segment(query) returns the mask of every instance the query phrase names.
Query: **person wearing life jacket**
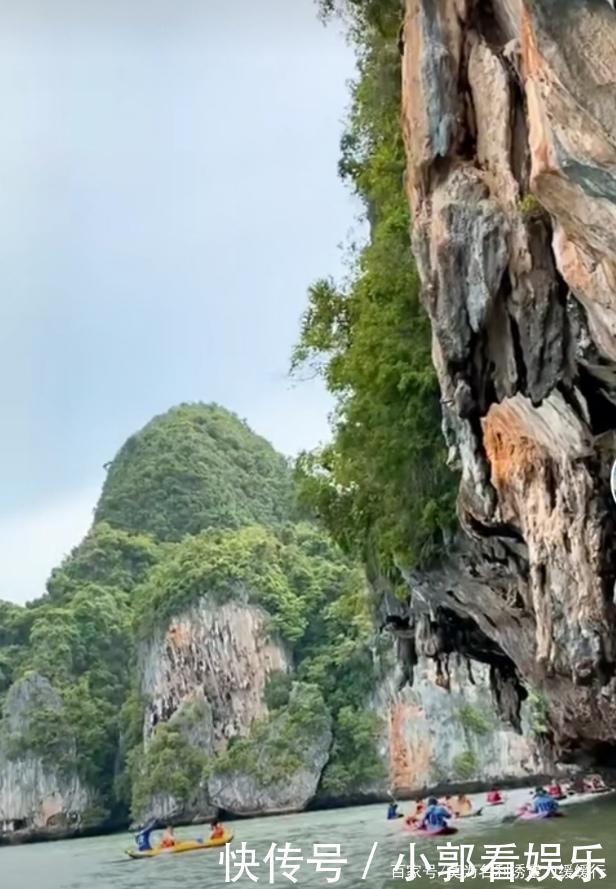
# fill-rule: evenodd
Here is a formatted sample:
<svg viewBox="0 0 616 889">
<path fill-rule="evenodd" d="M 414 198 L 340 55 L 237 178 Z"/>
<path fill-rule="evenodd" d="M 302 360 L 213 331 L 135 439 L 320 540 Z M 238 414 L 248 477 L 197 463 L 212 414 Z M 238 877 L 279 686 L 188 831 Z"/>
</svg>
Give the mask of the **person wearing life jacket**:
<svg viewBox="0 0 616 889">
<path fill-rule="evenodd" d="M 546 815 L 552 815 L 559 811 L 559 806 L 555 799 L 553 799 L 543 787 L 537 787 L 531 806 L 531 811 L 537 814 Z"/>
<path fill-rule="evenodd" d="M 495 787 L 488 792 L 486 798 L 486 802 L 490 805 L 497 805 L 503 802 L 503 797 L 500 791 Z"/>
<path fill-rule="evenodd" d="M 561 786 L 555 777 L 553 778 L 551 783 L 549 786 L 547 791 L 549 796 L 554 799 L 558 800 L 562 799 L 565 795 Z"/>
<path fill-rule="evenodd" d="M 217 840 L 222 839 L 225 835 L 225 830 L 222 824 L 216 820 L 214 820 L 211 825 L 211 829 L 210 840 Z"/>
<path fill-rule="evenodd" d="M 433 832 L 441 830 L 448 827 L 448 819 L 452 818 L 452 813 L 446 808 L 438 803 L 436 798 L 432 797 L 428 800 L 428 804 L 420 824 L 420 829 L 429 832 Z"/>
<path fill-rule="evenodd" d="M 150 838 L 152 833 L 155 828 L 155 824 L 149 824 L 139 830 L 135 837 L 135 841 L 137 848 L 140 852 L 151 851 L 152 847 Z"/>
<path fill-rule="evenodd" d="M 159 845 L 161 849 L 168 849 L 173 848 L 176 844 L 176 839 L 174 834 L 174 830 L 172 826 L 168 826 L 165 831 Z"/>
</svg>

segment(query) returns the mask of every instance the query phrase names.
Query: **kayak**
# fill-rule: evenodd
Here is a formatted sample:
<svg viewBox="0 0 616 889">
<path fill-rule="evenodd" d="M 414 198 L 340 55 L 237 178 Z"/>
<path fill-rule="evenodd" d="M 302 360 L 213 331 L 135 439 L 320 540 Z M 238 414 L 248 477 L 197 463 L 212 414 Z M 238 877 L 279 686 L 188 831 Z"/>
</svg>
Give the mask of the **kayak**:
<svg viewBox="0 0 616 889">
<path fill-rule="evenodd" d="M 487 800 L 486 805 L 492 807 L 500 806 L 505 804 L 505 800 L 504 799 L 502 800 L 490 802 L 488 801 Z"/>
<path fill-rule="evenodd" d="M 458 829 L 454 827 L 448 826 L 443 827 L 436 830 L 430 830 L 418 828 L 410 828 L 405 825 L 405 829 L 412 834 L 416 836 L 426 837 L 445 836 L 453 835 L 457 833 Z"/>
<path fill-rule="evenodd" d="M 177 842 L 173 847 L 167 848 L 156 847 L 150 850 L 144 851 L 140 851 L 136 849 L 127 849 L 126 854 L 133 859 L 147 859 L 157 857 L 161 855 L 174 854 L 204 850 L 221 847 L 231 842 L 233 838 L 233 834 L 226 832 L 224 836 L 218 839 L 209 839 L 201 842 L 196 840 L 189 840 Z"/>
<path fill-rule="evenodd" d="M 541 813 L 529 811 L 523 811 L 518 814 L 518 819 L 524 821 L 538 821 L 558 817 L 563 817 L 563 813 L 559 811 L 555 812 L 547 812 Z"/>
<path fill-rule="evenodd" d="M 483 812 L 483 807 L 476 810 L 467 813 L 459 814 L 455 816 L 458 819 L 472 818 L 473 817 L 481 816 Z"/>
</svg>

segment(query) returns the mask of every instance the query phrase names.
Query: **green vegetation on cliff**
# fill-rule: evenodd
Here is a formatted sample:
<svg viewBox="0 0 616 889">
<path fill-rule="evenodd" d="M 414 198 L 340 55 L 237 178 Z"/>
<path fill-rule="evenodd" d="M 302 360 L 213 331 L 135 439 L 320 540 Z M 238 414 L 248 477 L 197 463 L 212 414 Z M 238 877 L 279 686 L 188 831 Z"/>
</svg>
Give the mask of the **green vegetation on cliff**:
<svg viewBox="0 0 616 889">
<path fill-rule="evenodd" d="M 17 760 L 26 753 L 38 757 L 51 772 L 70 778 L 76 773 L 95 794 L 98 816 L 125 817 L 130 806 L 138 817 L 155 797 L 172 797 L 187 807 L 206 799 L 194 796 L 214 769 L 221 774 L 253 761 L 273 779 L 301 766 L 301 742 L 322 719 L 335 728 L 330 771 L 336 794 L 354 789 L 362 775 L 366 782 L 380 769 L 375 745 L 380 726 L 363 713 L 378 676 L 368 589 L 363 572 L 317 525 L 291 521 L 293 481 L 285 460 L 234 416 L 218 407 L 195 405 L 173 409 L 129 440 L 111 466 L 92 529 L 49 578 L 46 594 L 26 608 L 0 603 L 0 701 L 7 701 L 0 727 L 0 752 Z M 268 616 L 268 633 L 282 640 L 294 663 L 292 674 L 271 675 L 266 694 L 270 715 L 258 722 L 248 738 L 238 739 L 221 758 L 211 752 L 211 714 L 183 707 L 168 721 L 158 725 L 144 751 L 143 730 L 147 701 L 142 698 L 138 647 L 202 601 L 215 608 L 230 600 L 260 606 Z M 342 759 L 354 756 L 358 769 L 344 772 Z"/>
<path fill-rule="evenodd" d="M 308 523 L 282 526 L 276 533 L 254 525 L 235 531 L 207 532 L 182 542 L 168 552 L 138 592 L 137 613 L 142 633 L 150 634 L 158 623 L 167 624 L 173 615 L 184 614 L 202 600 L 219 605 L 230 600 L 258 604 L 271 616 L 270 630 L 289 645 L 295 665 L 295 675 L 273 674 L 266 688 L 265 699 L 272 713 L 256 725 L 248 738 L 235 740 L 225 756 L 208 765 L 217 772 L 273 773 L 277 769 L 289 772 L 301 766 L 301 756 L 297 748 L 300 722 L 311 712 L 307 701 L 316 695 L 333 719 L 335 740 L 331 756 L 336 795 L 353 792 L 384 775 L 377 753 L 377 740 L 381 727 L 376 719 L 363 713 L 378 679 L 379 661 L 375 654 L 368 588 L 363 572 L 334 545 L 326 534 Z M 137 796 L 133 797 L 133 812 L 140 812 L 146 787 L 154 791 L 157 763 L 169 742 L 179 743 L 175 737 L 157 737 L 155 757 L 140 764 Z M 320 708 L 313 708 L 312 717 L 316 725 Z M 300 682 L 291 694 L 293 679 Z M 180 797 L 187 806 L 190 799 Z"/>
<path fill-rule="evenodd" d="M 293 643 L 300 640 L 306 631 L 311 610 L 325 606 L 328 599 L 335 599 L 346 581 L 349 569 L 324 536 L 308 525 L 287 525 L 276 533 L 261 526 L 249 526 L 236 531 L 207 531 L 197 536 L 187 538 L 171 550 L 150 575 L 139 591 L 137 612 L 142 630 L 150 630 L 154 624 L 166 623 L 173 614 L 181 613 L 205 595 L 220 604 L 233 598 L 261 605 L 272 616 L 271 629 Z"/>
<path fill-rule="evenodd" d="M 162 541 L 176 541 L 209 528 L 237 528 L 250 524 L 275 525 L 289 518 L 292 496 L 289 468 L 285 459 L 235 415 L 216 405 L 188 404 L 177 407 L 154 419 L 124 444 L 110 466 L 95 516 L 96 522 L 104 521 L 115 527 L 134 533 L 145 534 Z"/>
<path fill-rule="evenodd" d="M 132 795 L 132 813 L 135 818 L 144 820 L 155 796 L 167 796 L 178 801 L 187 808 L 198 800 L 208 762 L 207 755 L 197 746 L 189 742 L 179 727 L 169 723 L 159 727 L 141 761 L 141 752 L 138 747 L 133 750 L 132 774 L 133 778 Z"/>
<path fill-rule="evenodd" d="M 400 127 L 400 56 L 398 44 L 404 4 L 399 0 L 338 3 L 326 0 L 322 5 L 326 14 L 343 7 L 358 53 L 358 77 L 353 87 L 351 115 L 342 144 L 341 173 L 363 202 L 370 231 L 367 243 L 352 255 L 348 280 L 340 285 L 324 279 L 311 286 L 299 342 L 292 358 L 293 369 L 321 374 L 337 402 L 332 443 L 319 451 L 302 455 L 297 470 L 302 502 L 312 508 L 343 547 L 386 569 L 394 563 L 412 566 L 428 560 L 442 544 L 442 531 L 453 523 L 455 483 L 445 465 L 439 390 L 432 363 L 430 326 L 420 302 L 420 285 L 411 252 L 409 207 L 404 184 L 405 157 Z"/>
<path fill-rule="evenodd" d="M 298 683 L 293 688 L 286 704 L 272 712 L 269 718 L 254 725 L 249 737 L 237 739 L 217 761 L 214 768 L 217 774 L 239 773 L 256 777 L 263 786 L 287 779 L 294 772 L 310 764 L 311 743 L 328 732 L 330 727 L 330 714 L 320 690 L 316 686 Z"/>
</svg>

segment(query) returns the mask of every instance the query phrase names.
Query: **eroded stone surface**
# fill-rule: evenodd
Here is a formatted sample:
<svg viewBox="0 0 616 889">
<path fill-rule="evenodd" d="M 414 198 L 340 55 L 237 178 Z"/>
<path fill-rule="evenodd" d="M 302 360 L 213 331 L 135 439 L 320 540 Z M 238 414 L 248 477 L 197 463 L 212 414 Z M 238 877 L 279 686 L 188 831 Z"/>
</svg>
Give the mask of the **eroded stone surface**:
<svg viewBox="0 0 616 889">
<path fill-rule="evenodd" d="M 269 674 L 288 670 L 289 662 L 285 648 L 271 638 L 267 628 L 268 616 L 262 609 L 245 603 L 232 601 L 221 605 L 203 598 L 197 606 L 179 617 L 164 631 L 157 634 L 144 648 L 142 654 L 142 692 L 148 703 L 144 731 L 146 743 L 157 723 L 171 718 L 184 702 L 201 695 L 208 703 L 212 712 L 213 733 L 212 744 L 214 750 L 224 749 L 229 738 L 247 733 L 254 721 L 265 716 L 264 690 Z"/>
<path fill-rule="evenodd" d="M 60 768 L 25 749 L 19 753 L 20 741 L 26 731 L 33 709 L 43 707 L 61 712 L 62 700 L 45 677 L 32 673 L 20 680 L 9 690 L 4 706 L 4 727 L 7 735 L 0 741 L 0 832 L 28 835 L 39 831 L 59 835 L 80 829 L 89 813 L 98 803 L 95 793 L 84 784 L 75 767 Z M 71 746 L 71 740 L 67 739 L 67 745 Z"/>
<path fill-rule="evenodd" d="M 606 478 L 615 450 L 606 437 L 616 426 L 614 371 L 616 347 L 616 15 L 603 0 L 574 0 L 565 6 L 555 0 L 495 0 L 492 14 L 454 0 L 408 0 L 404 36 L 403 111 L 415 253 L 433 329 L 433 354 L 443 396 L 444 429 L 452 463 L 462 469 L 458 514 L 469 538 L 430 572 L 409 577 L 415 606 L 473 622 L 482 638 L 491 640 L 526 687 L 540 688 L 550 704 L 552 740 L 564 753 L 612 742 L 616 731 L 611 695 L 615 668 L 613 507 Z"/>
<path fill-rule="evenodd" d="M 394 794 L 403 795 L 444 783 L 517 779 L 537 775 L 543 766 L 535 746 L 523 735 L 504 725 L 492 699 L 489 667 L 454 653 L 447 657 L 443 671 L 435 660 L 423 655 L 415 667 L 413 684 L 400 686 L 401 675 L 394 672 L 380 688 L 375 705 L 385 724 L 380 752 L 387 766 L 387 786 Z"/>
</svg>

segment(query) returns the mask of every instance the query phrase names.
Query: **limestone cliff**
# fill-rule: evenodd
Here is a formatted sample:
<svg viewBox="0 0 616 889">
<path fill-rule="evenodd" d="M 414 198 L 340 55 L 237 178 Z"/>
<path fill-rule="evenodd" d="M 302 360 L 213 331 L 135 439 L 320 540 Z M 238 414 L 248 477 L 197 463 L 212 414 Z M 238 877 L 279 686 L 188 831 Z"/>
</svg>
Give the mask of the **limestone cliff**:
<svg viewBox="0 0 616 889">
<path fill-rule="evenodd" d="M 34 750 L 24 746 L 23 739 L 27 733 L 33 712 L 45 707 L 59 713 L 62 706 L 59 697 L 47 680 L 36 674 L 30 674 L 12 687 L 4 705 L 3 735 L 0 739 L 0 838 L 8 836 L 15 840 L 39 835 L 54 836 L 65 836 L 87 827 L 90 819 L 99 817 L 96 810 L 98 801 L 95 793 L 83 783 L 73 763 L 74 755 L 70 748 L 70 739 L 65 740 L 66 764 L 48 761 Z"/>
<path fill-rule="evenodd" d="M 147 704 L 144 728 L 145 753 L 162 725 L 177 729 L 192 748 L 204 755 L 203 778 L 188 801 L 176 799 L 172 793 L 154 793 L 140 813 L 140 820 L 187 820 L 205 817 L 219 809 L 240 815 L 295 811 L 303 809 L 316 793 L 321 774 L 328 760 L 331 743 L 331 716 L 313 711 L 314 700 L 300 702 L 297 688 L 284 711 L 270 719 L 264 697 L 270 676 L 288 672 L 292 667 L 288 650 L 272 636 L 268 627 L 269 616 L 263 609 L 241 600 L 219 604 L 206 596 L 143 646 L 140 666 L 141 692 Z M 298 734 L 297 714 L 303 711 L 318 731 Z M 244 743 L 242 758 L 224 755 L 240 741 Z M 303 754 L 297 762 L 288 760 L 300 746 Z M 281 756 L 276 748 L 283 736 L 287 736 Z M 325 707 L 319 695 L 316 708 Z"/>
<path fill-rule="evenodd" d="M 387 788 L 399 797 L 442 784 L 486 783 L 528 779 L 542 772 L 544 765 L 532 740 L 532 730 L 525 712 L 523 734 L 504 724 L 490 693 L 489 667 L 453 654 L 447 665 L 447 680 L 446 685 L 435 661 L 422 655 L 416 667 L 413 685 L 401 684 L 401 674 L 393 672 L 379 690 L 374 704 L 383 720 L 384 730 L 381 745 L 381 754 L 387 766 Z"/>
<path fill-rule="evenodd" d="M 224 749 L 229 739 L 246 733 L 254 722 L 265 715 L 264 690 L 269 674 L 289 670 L 289 657 L 283 646 L 271 639 L 267 630 L 268 615 L 261 609 L 245 602 L 229 602 L 219 605 L 203 597 L 198 605 L 180 616 L 143 647 L 140 672 L 142 694 L 148 703 L 144 731 L 146 744 L 156 724 L 173 716 L 185 702 L 202 695 L 210 708 L 212 725 L 210 746 L 212 751 Z"/>
<path fill-rule="evenodd" d="M 616 14 L 605 0 L 497 0 L 408 0 L 403 39 L 403 122 L 408 160 L 408 191 L 414 217 L 413 243 L 433 333 L 433 358 L 441 385 L 445 433 L 452 461 L 461 471 L 458 510 L 463 533 L 454 551 L 430 570 L 408 576 L 416 613 L 407 615 L 407 628 L 428 623 L 436 660 L 451 647 L 451 632 L 458 633 L 461 649 L 491 665 L 492 685 L 507 714 L 514 719 L 529 688 L 542 696 L 550 713 L 545 735 L 560 755 L 599 758 L 613 750 L 616 731 L 616 676 L 614 507 L 610 499 L 609 469 L 615 453 L 616 385 Z M 414 643 L 409 643 L 408 662 L 418 661 Z"/>
</svg>

